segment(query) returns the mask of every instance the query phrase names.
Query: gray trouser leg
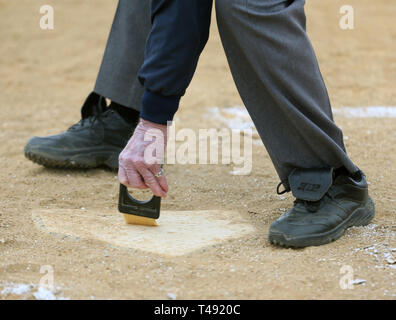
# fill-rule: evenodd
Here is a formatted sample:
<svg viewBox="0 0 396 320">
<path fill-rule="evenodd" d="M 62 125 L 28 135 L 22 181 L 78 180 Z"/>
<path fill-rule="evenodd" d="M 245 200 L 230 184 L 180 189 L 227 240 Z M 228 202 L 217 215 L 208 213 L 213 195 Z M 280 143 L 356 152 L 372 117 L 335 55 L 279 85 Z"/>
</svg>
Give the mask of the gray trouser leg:
<svg viewBox="0 0 396 320">
<path fill-rule="evenodd" d="M 344 166 L 352 173 L 358 170 L 346 154 L 342 132 L 334 123 L 327 91 L 319 69 L 316 57 L 305 30 L 304 0 L 216 0 L 217 17 L 220 34 L 230 67 L 239 92 L 267 149 L 281 180 L 287 185 L 287 178 L 291 170 L 296 167 L 305 168 L 332 167 L 336 168 Z"/>
<path fill-rule="evenodd" d="M 107 44 L 103 59 L 94 89 L 95 92 L 120 104 L 130 107 L 136 110 L 141 110 L 141 97 L 144 90 L 136 76 L 143 62 L 146 39 L 151 28 L 150 15 L 150 4 L 148 0 L 119 0 L 119 2 Z"/>
</svg>

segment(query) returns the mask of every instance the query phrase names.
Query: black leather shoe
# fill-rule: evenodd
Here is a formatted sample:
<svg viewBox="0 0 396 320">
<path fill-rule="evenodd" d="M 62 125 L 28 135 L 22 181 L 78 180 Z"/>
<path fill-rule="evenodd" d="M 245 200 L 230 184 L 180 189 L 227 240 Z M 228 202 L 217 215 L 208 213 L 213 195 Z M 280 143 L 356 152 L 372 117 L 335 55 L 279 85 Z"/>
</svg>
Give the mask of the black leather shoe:
<svg viewBox="0 0 396 320">
<path fill-rule="evenodd" d="M 47 167 L 70 168 L 93 168 L 101 166 L 106 166 L 113 170 L 118 170 L 118 156 L 132 135 L 136 125 L 127 122 L 114 110 L 106 107 L 106 103 L 104 98 L 92 92 L 86 100 L 81 110 L 82 118 L 79 122 L 72 126 L 66 131 L 57 135 L 45 137 L 34 137 L 29 140 L 24 151 L 27 158 L 34 162 Z"/>
<path fill-rule="evenodd" d="M 302 247 L 322 245 L 340 238 L 346 229 L 353 226 L 363 226 L 369 224 L 375 214 L 375 209 L 373 201 L 368 194 L 368 187 L 365 176 L 361 170 L 351 176 L 345 171 L 335 175 L 332 169 L 318 169 L 314 170 L 302 169 L 296 169 L 289 175 L 289 183 L 291 191 L 296 198 L 294 206 L 271 225 L 269 232 L 269 241 L 273 244 L 288 247 Z"/>
</svg>

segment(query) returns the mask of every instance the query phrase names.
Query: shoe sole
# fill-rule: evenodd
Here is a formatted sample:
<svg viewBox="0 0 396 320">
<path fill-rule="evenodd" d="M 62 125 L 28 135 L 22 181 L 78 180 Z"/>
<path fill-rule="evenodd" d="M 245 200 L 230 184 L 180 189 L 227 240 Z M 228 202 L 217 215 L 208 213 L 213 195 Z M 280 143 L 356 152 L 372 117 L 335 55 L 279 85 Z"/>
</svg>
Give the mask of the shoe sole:
<svg viewBox="0 0 396 320">
<path fill-rule="evenodd" d="M 322 245 L 333 242 L 338 239 L 344 234 L 345 230 L 351 227 L 356 226 L 363 226 L 367 225 L 371 222 L 375 215 L 375 208 L 373 200 L 369 197 L 369 199 L 364 207 L 360 207 L 355 210 L 349 217 L 349 218 L 336 227 L 334 229 L 324 233 L 305 236 L 293 238 L 286 238 L 285 235 L 277 233 L 269 233 L 269 239 L 270 243 L 274 245 L 289 248 L 299 248 L 311 246 L 317 246 Z"/>
<path fill-rule="evenodd" d="M 51 168 L 80 169 L 89 169 L 104 166 L 114 171 L 118 170 L 118 161 L 119 153 L 123 150 L 121 149 L 99 147 L 101 148 L 92 148 L 80 150 L 76 155 L 76 152 L 70 153 L 65 152 L 62 150 L 46 150 L 41 148 L 33 150 L 27 146 L 24 151 L 25 157 L 33 162 L 46 167 Z"/>
</svg>

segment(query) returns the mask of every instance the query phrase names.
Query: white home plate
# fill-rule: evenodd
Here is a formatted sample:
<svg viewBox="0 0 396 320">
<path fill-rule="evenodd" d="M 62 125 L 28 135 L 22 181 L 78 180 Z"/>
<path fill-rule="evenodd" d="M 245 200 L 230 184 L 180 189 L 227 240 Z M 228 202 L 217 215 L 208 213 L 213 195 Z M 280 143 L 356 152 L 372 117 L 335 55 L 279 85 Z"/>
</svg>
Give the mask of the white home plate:
<svg viewBox="0 0 396 320">
<path fill-rule="evenodd" d="M 32 217 L 36 225 L 41 229 L 49 233 L 61 236 L 66 236 L 74 238 L 95 239 L 107 242 L 113 245 L 148 251 L 154 253 L 175 256 L 182 255 L 197 249 L 215 244 L 225 240 L 242 237 L 255 231 L 254 227 L 249 224 L 235 211 L 212 210 L 208 211 L 162 211 L 160 219 L 158 220 L 159 226 L 151 227 L 125 224 L 122 214 L 116 211 L 58 209 L 52 210 L 36 210 L 32 212 Z"/>
</svg>

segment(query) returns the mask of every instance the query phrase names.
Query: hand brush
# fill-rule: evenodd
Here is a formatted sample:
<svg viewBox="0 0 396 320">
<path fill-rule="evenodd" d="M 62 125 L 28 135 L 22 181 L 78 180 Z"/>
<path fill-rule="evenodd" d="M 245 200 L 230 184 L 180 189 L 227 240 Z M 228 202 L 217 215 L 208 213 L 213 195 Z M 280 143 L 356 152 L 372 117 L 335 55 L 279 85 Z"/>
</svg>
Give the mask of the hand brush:
<svg viewBox="0 0 396 320">
<path fill-rule="evenodd" d="M 140 201 L 134 198 L 130 195 L 126 186 L 120 184 L 119 200 L 118 207 L 119 211 L 123 214 L 126 224 L 133 224 L 151 226 L 158 226 L 156 219 L 158 219 L 160 214 L 160 209 L 161 197 L 153 196 L 150 200 L 146 201 Z"/>
</svg>

